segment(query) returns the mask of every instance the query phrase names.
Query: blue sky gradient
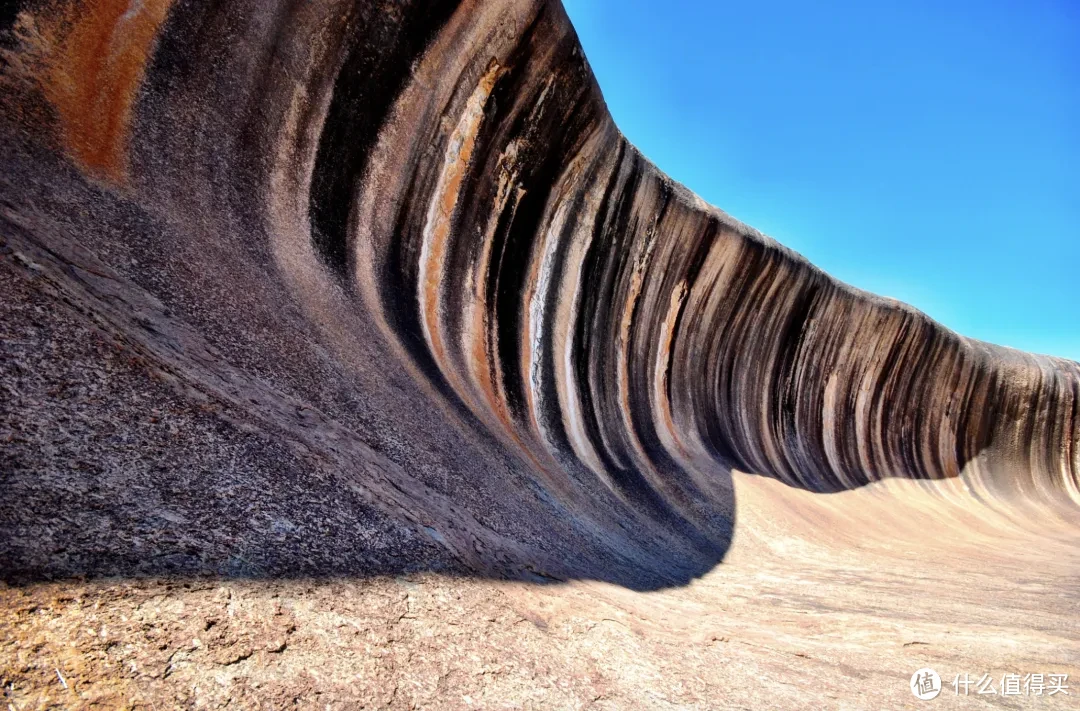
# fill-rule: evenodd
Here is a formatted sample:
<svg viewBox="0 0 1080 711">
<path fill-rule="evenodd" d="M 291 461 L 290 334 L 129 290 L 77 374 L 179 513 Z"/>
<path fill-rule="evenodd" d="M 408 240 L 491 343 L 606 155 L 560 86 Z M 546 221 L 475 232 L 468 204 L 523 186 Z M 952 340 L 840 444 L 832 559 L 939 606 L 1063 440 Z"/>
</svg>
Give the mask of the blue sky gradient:
<svg viewBox="0 0 1080 711">
<path fill-rule="evenodd" d="M 906 301 L 964 335 L 1022 349 L 1080 360 L 1080 1 L 1073 0 L 921 0 L 814 3 L 766 0 L 751 3 L 710 0 L 564 0 L 615 120 L 627 137 L 664 171 L 722 209 L 788 245 L 837 278 L 864 289 Z"/>
</svg>

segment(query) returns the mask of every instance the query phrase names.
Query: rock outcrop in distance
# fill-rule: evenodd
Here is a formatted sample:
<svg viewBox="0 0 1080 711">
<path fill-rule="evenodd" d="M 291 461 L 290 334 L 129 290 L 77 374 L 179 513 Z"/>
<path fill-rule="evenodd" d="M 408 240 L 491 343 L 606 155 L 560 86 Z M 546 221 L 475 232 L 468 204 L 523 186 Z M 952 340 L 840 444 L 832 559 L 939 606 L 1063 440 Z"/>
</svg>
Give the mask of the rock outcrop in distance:
<svg viewBox="0 0 1080 711">
<path fill-rule="evenodd" d="M 168 471 L 238 471 L 232 447 L 250 432 L 260 433 L 282 452 L 246 455 L 260 467 L 283 467 L 280 479 L 221 498 L 205 482 L 178 494 L 176 521 L 200 521 L 167 545 L 134 524 L 168 503 L 117 491 L 95 504 L 77 490 L 69 503 L 85 515 L 45 526 L 50 468 L 32 439 L 10 438 L 4 578 L 205 572 L 250 575 L 366 574 L 417 568 L 539 579 L 593 578 L 641 589 L 685 583 L 721 561 L 737 526 L 732 471 L 747 472 L 824 495 L 903 478 L 1047 537 L 1074 535 L 1080 503 L 1080 365 L 1063 359 L 1032 355 L 964 338 L 912 308 L 837 282 L 795 253 L 706 203 L 664 175 L 618 132 L 561 4 L 544 1 L 234 0 L 216 3 L 159 0 L 28 1 L 5 9 L 3 236 L 6 269 L 31 281 L 6 301 L 5 318 L 52 325 L 58 341 L 77 342 L 57 321 L 14 308 L 45 293 L 145 367 L 168 390 L 145 398 L 196 403 L 232 426 L 220 442 L 181 433 L 157 445 Z M 114 409 L 63 446 L 97 476 L 133 466 L 95 438 L 126 442 L 136 427 L 120 415 L 137 405 L 106 378 L 98 399 Z M 334 533 L 334 550 L 259 543 L 238 563 L 230 545 L 249 509 L 286 531 L 344 517 L 364 517 L 368 534 Z M 11 378 L 51 379 L 61 364 L 48 350 L 22 353 Z M 5 415 L 47 429 L 58 411 L 11 396 Z M 62 558 L 43 548 L 42 536 L 72 539 Z"/>
</svg>

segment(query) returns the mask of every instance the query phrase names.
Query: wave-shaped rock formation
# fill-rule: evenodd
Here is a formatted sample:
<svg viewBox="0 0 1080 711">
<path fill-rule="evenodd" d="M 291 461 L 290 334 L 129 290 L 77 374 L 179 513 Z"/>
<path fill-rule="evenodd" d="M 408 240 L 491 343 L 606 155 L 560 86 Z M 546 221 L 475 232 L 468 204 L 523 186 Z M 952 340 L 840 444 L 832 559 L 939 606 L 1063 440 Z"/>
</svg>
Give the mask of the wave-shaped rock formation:
<svg viewBox="0 0 1080 711">
<path fill-rule="evenodd" d="M 4 369 L 2 578 L 21 585 L 54 578 L 212 574 L 243 577 L 368 576 L 417 570 L 523 579 L 597 579 L 640 590 L 687 583 L 721 562 L 738 530 L 737 471 L 775 479 L 787 487 L 748 483 L 747 535 L 767 541 L 787 526 L 812 539 L 832 536 L 850 550 L 878 541 L 918 540 L 914 526 L 957 540 L 1006 532 L 1021 549 L 1038 546 L 1072 574 L 1080 497 L 1080 364 L 967 340 L 903 304 L 841 284 L 776 242 L 714 208 L 665 176 L 619 134 L 561 5 L 540 0 L 233 0 L 215 3 L 181 0 L 28 2 L 4 5 L 2 194 Z M 877 491 L 850 505 L 845 490 Z"/>
<path fill-rule="evenodd" d="M 8 122 L 27 126 L 34 108 L 47 138 L 95 185 L 169 223 L 169 234 L 148 251 L 138 226 L 121 237 L 154 265 L 132 271 L 133 281 L 154 294 L 153 280 L 187 271 L 200 285 L 174 287 L 236 329 L 280 319 L 290 322 L 289 341 L 312 339 L 326 348 L 322 375 L 347 382 L 364 355 L 354 342 L 379 336 L 387 344 L 379 358 L 395 360 L 420 385 L 414 397 L 444 404 L 470 437 L 492 434 L 551 519 L 564 519 L 650 577 L 682 579 L 712 564 L 728 544 L 735 511 L 729 471 L 755 472 L 816 493 L 852 489 L 888 477 L 935 480 L 963 476 L 975 497 L 1008 505 L 1021 500 L 1053 517 L 1073 517 L 1080 497 L 1080 366 L 1061 359 L 1029 355 L 959 337 L 913 309 L 840 284 L 770 239 L 709 206 L 661 173 L 617 132 L 564 11 L 555 2 L 149 2 L 133 5 L 104 1 L 29 6 L 13 17 L 7 84 L 20 88 Z M 482 489 L 501 474 L 479 468 L 471 485 Z M 8 173 L 16 178 L 34 169 L 25 163 Z"/>
</svg>

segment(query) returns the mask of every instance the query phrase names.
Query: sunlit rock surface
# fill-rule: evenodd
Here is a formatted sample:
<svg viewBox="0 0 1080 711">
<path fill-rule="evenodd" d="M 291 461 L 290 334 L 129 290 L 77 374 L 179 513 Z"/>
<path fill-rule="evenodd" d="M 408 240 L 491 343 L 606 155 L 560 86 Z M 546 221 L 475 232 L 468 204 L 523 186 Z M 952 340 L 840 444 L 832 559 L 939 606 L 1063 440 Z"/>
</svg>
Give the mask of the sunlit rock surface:
<svg viewBox="0 0 1080 711">
<path fill-rule="evenodd" d="M 962 338 L 906 305 L 853 289 L 673 183 L 617 132 L 562 7 L 556 2 L 196 2 L 88 0 L 4 5 L 0 196 L 2 372 L 0 410 L 0 665 L 6 698 L 18 708 L 172 704 L 433 707 L 893 707 L 914 702 L 907 679 L 920 666 L 954 674 L 1075 673 L 1080 667 L 1080 365 Z M 948 684 L 938 704 L 1035 703 L 1032 697 L 956 695 Z"/>
</svg>

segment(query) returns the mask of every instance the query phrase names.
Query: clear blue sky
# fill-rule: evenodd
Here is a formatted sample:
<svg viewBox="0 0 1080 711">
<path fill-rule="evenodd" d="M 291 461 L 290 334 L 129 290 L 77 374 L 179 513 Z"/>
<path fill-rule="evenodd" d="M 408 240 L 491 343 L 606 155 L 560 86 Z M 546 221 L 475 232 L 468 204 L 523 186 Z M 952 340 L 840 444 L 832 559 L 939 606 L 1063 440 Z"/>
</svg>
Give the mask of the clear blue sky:
<svg viewBox="0 0 1080 711">
<path fill-rule="evenodd" d="M 564 0 L 615 120 L 627 137 L 664 171 L 712 203 L 802 253 L 831 274 L 858 287 L 906 301 L 962 334 L 1018 348 L 1080 360 L 1080 0 L 870 0 L 811 3 L 793 0 Z"/>
</svg>

